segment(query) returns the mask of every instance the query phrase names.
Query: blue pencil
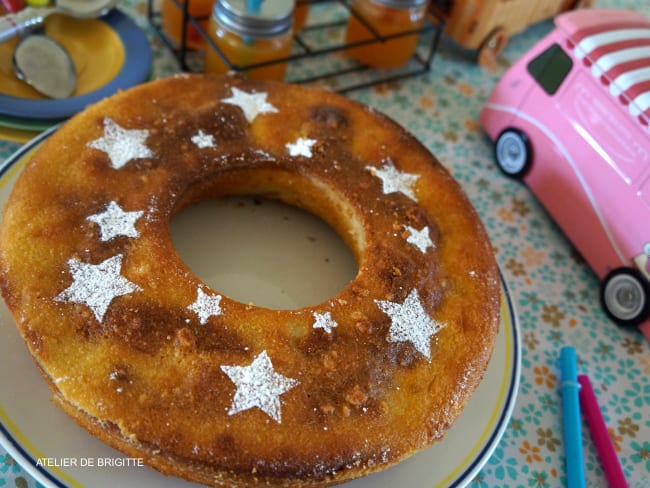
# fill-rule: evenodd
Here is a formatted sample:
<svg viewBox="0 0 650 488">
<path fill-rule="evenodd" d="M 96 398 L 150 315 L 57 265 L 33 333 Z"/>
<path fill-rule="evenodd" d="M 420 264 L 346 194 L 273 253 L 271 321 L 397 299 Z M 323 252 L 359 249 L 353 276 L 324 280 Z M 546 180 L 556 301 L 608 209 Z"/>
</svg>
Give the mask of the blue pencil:
<svg viewBox="0 0 650 488">
<path fill-rule="evenodd" d="M 577 379 L 577 361 L 575 348 L 566 346 L 561 349 L 560 361 L 562 377 L 561 381 L 563 416 L 563 422 L 566 458 L 567 484 L 568 488 L 584 488 L 586 484 L 584 467 L 579 396 L 580 385 Z"/>
</svg>

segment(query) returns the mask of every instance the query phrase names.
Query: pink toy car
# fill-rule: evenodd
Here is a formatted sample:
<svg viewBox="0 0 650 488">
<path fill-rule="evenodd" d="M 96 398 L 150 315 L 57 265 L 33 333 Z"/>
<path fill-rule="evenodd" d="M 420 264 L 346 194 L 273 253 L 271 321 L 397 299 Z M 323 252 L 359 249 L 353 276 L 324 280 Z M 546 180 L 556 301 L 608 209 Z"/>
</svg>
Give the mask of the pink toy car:
<svg viewBox="0 0 650 488">
<path fill-rule="evenodd" d="M 513 65 L 498 83 L 481 113 L 480 122 L 487 133 L 495 142 L 495 158 L 501 170 L 509 176 L 522 179 L 532 190 L 602 280 L 601 301 L 607 315 L 620 325 L 638 326 L 650 341 L 650 19 L 627 10 L 581 10 L 560 15 L 555 20 L 556 28 Z"/>
</svg>

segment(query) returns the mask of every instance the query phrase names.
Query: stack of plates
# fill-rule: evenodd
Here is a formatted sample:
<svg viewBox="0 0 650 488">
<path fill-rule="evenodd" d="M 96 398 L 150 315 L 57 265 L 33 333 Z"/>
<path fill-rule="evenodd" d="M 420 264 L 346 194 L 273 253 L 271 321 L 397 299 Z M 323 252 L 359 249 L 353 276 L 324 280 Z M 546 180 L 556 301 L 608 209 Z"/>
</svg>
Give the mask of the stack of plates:
<svg viewBox="0 0 650 488">
<path fill-rule="evenodd" d="M 114 9 L 106 15 L 98 19 L 86 19 L 82 20 L 60 15 L 53 15 L 47 18 L 46 27 L 47 34 L 64 46 L 72 58 L 77 74 L 77 88 L 71 97 L 64 99 L 49 99 L 41 95 L 28 85 L 16 78 L 13 70 L 12 59 L 16 39 L 0 44 L 0 138 L 17 142 L 25 142 L 50 127 L 82 110 L 87 106 L 118 91 L 145 81 L 149 75 L 152 59 L 151 47 L 145 34 L 126 14 Z"/>
</svg>

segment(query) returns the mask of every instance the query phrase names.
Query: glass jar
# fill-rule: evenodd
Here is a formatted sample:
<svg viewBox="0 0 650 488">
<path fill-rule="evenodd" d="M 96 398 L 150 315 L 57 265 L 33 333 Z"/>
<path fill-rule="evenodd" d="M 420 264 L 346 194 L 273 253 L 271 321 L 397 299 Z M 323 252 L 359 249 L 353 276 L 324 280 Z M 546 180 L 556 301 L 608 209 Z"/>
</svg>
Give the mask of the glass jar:
<svg viewBox="0 0 650 488">
<path fill-rule="evenodd" d="M 264 0 L 256 10 L 244 0 L 216 0 L 208 26 L 208 34 L 231 64 L 246 77 L 257 80 L 265 79 L 284 80 L 287 66 L 286 62 L 272 63 L 258 68 L 246 69 L 248 66 L 282 59 L 289 56 L 292 42 L 292 32 L 294 0 Z M 226 73 L 231 69 L 215 49 L 208 49 L 206 53 L 204 72 Z"/>
<path fill-rule="evenodd" d="M 354 0 L 352 4 L 353 9 L 380 35 L 385 36 L 419 29 L 424 25 L 428 4 L 428 0 Z M 419 31 L 417 33 L 396 37 L 389 40 L 375 42 L 356 47 L 346 49 L 348 55 L 363 64 L 378 68 L 395 68 L 406 64 L 414 54 L 419 38 Z M 354 14 L 350 12 L 346 34 L 346 42 L 351 43 L 374 39 L 374 35 Z"/>
<path fill-rule="evenodd" d="M 310 8 L 310 3 L 306 0 L 297 0 L 295 6 L 294 15 L 294 19 L 293 32 L 300 32 L 305 25 L 306 24 Z"/>
<path fill-rule="evenodd" d="M 183 8 L 187 5 L 188 14 L 195 18 L 203 30 L 207 29 L 208 20 L 210 16 L 214 0 L 177 0 L 180 5 L 180 7 L 172 0 L 164 0 L 161 8 L 162 18 L 162 27 L 165 33 L 180 47 L 183 24 Z M 205 48 L 205 40 L 201 34 L 192 23 L 188 20 L 186 27 L 186 33 L 185 38 L 187 47 L 193 49 L 201 49 Z"/>
</svg>

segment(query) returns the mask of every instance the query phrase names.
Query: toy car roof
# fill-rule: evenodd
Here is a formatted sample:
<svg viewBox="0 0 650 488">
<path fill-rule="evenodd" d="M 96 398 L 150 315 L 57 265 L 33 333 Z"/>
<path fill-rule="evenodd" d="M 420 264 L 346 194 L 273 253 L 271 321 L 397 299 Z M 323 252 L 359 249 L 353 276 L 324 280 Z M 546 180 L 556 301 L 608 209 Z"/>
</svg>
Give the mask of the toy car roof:
<svg viewBox="0 0 650 488">
<path fill-rule="evenodd" d="M 556 26 L 567 36 L 575 58 L 580 59 L 591 68 L 591 73 L 609 88 L 611 95 L 618 98 L 622 104 L 627 105 L 632 116 L 637 117 L 647 129 L 650 136 L 650 18 L 629 10 L 583 9 L 559 15 L 555 20 Z"/>
</svg>

